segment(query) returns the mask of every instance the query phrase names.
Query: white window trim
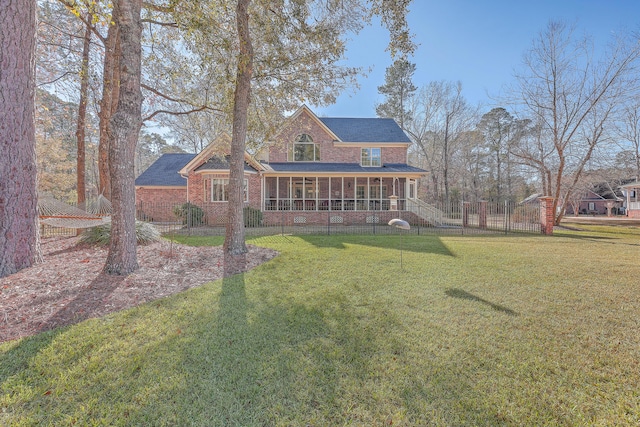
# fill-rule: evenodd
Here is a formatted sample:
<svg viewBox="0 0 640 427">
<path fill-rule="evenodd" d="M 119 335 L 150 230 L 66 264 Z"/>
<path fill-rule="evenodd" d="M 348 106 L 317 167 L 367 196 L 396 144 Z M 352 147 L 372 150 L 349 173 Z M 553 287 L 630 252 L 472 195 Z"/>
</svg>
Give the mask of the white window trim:
<svg viewBox="0 0 640 427">
<path fill-rule="evenodd" d="M 210 203 L 228 203 L 228 199 L 226 200 L 213 200 L 214 192 L 213 180 L 221 180 L 227 183 L 222 185 L 229 185 L 229 177 L 226 175 L 208 175 L 204 177 L 206 182 L 203 187 L 205 194 L 205 200 Z M 249 192 L 248 179 L 244 178 L 243 182 L 244 196 L 244 202 L 247 203 L 249 202 Z"/>
<path fill-rule="evenodd" d="M 288 154 L 288 161 L 293 162 L 320 162 L 320 148 L 318 144 L 314 142 L 311 136 L 303 133 L 297 136 L 295 140 L 292 144 Z M 296 145 L 309 145 L 313 146 L 313 160 L 295 160 L 296 149 Z"/>
<path fill-rule="evenodd" d="M 382 151 L 380 147 L 361 147 L 361 156 L 360 165 L 363 167 L 381 167 L 382 165 Z M 363 153 L 366 149 L 367 150 L 369 154 L 368 156 L 369 160 L 369 164 L 365 164 L 364 159 Z M 378 154 L 380 155 L 375 157 L 371 154 L 373 154 L 373 150 L 377 150 Z M 375 165 L 372 161 L 373 159 L 377 159 L 379 160 L 379 164 Z"/>
</svg>

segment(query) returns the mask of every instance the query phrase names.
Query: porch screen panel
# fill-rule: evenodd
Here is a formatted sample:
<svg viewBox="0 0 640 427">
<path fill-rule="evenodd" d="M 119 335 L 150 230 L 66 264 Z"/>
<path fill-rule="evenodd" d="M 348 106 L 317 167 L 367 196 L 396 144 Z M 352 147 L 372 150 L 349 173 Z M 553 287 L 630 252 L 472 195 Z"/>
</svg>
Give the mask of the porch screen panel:
<svg viewBox="0 0 640 427">
<path fill-rule="evenodd" d="M 334 200 L 340 200 L 342 199 L 343 187 L 343 179 L 341 178 L 330 178 L 330 183 L 331 199 Z"/>
<path fill-rule="evenodd" d="M 290 190 L 289 182 L 289 178 L 287 177 L 278 177 L 278 199 L 282 200 L 287 199 L 287 201 L 290 197 L 290 195 L 289 188 Z"/>
</svg>

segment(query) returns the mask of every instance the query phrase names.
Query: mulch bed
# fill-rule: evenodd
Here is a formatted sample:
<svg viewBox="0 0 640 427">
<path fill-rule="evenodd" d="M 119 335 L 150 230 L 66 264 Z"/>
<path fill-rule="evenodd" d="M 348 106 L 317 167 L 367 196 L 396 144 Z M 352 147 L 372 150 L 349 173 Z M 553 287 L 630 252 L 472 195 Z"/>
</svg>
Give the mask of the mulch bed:
<svg viewBox="0 0 640 427">
<path fill-rule="evenodd" d="M 102 273 L 108 248 L 79 244 L 77 237 L 44 239 L 40 242 L 44 261 L 0 280 L 0 342 L 11 340 L 36 334 L 43 331 L 76 323 L 89 318 L 100 316 L 180 292 L 229 275 L 247 271 L 275 257 L 278 253 L 272 249 L 248 246 L 249 252 L 243 256 L 224 259 L 222 247 L 192 247 L 164 241 L 137 247 L 137 257 L 140 268 L 128 276 L 113 276 Z"/>
</svg>

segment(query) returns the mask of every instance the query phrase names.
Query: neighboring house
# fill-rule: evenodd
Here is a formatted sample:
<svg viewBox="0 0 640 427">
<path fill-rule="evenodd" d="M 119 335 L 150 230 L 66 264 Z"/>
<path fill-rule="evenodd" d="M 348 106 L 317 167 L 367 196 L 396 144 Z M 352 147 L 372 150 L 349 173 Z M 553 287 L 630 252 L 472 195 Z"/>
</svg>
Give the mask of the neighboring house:
<svg viewBox="0 0 640 427">
<path fill-rule="evenodd" d="M 245 153 L 245 204 L 262 210 L 265 223 L 275 223 L 281 220 L 283 212 L 294 212 L 293 222 L 298 223 L 326 223 L 329 214 L 332 223 L 381 222 L 395 210 L 409 209 L 412 201 L 416 200 L 418 178 L 425 175 L 426 171 L 407 165 L 407 153 L 411 142 L 394 120 L 378 118 L 320 118 L 304 105 L 286 121 L 269 144 L 267 154 L 259 161 Z M 177 205 L 188 201 L 204 209 L 210 222 L 217 217 L 221 223 L 226 219 L 227 206 L 228 158 L 221 154 L 221 148 L 229 145 L 229 137 L 225 134 L 198 154 L 165 154 L 136 179 L 136 193 L 138 214 L 157 221 L 172 220 L 170 211 L 161 212 L 153 207 L 162 203 Z M 372 211 L 379 215 L 372 216 Z"/>
<path fill-rule="evenodd" d="M 565 213 L 569 215 L 580 214 L 597 215 L 616 214 L 619 208 L 623 207 L 623 199 L 609 189 L 603 188 L 597 188 L 593 190 L 587 190 L 578 201 L 580 203 L 569 203 L 567 204 Z M 577 208 L 577 212 L 573 211 Z"/>
</svg>

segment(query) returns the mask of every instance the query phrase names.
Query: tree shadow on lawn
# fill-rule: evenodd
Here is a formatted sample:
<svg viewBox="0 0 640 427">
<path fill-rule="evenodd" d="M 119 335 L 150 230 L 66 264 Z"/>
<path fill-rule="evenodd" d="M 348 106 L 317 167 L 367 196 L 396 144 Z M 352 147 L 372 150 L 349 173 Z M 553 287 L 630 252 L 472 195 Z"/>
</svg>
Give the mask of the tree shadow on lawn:
<svg viewBox="0 0 640 427">
<path fill-rule="evenodd" d="M 554 237 L 566 238 L 570 239 L 587 241 L 617 245 L 636 246 L 640 246 L 640 243 L 631 243 L 628 241 L 623 240 L 635 238 L 631 235 L 625 234 L 609 236 L 588 235 L 584 234 L 576 234 L 565 232 L 554 232 Z M 585 233 L 589 231 L 586 230 L 581 232 Z"/>
<path fill-rule="evenodd" d="M 146 405 L 162 412 L 162 414 L 147 412 L 135 415 L 141 420 L 160 420 L 175 424 L 210 425 L 237 425 L 250 426 L 283 424 L 300 426 L 303 421 L 325 417 L 342 419 L 347 403 L 343 400 L 341 388 L 346 376 L 364 381 L 371 373 L 370 358 L 379 353 L 380 337 L 342 301 L 343 295 L 328 295 L 329 302 L 324 301 L 317 307 L 311 307 L 280 297 L 270 284 L 255 282 L 247 284 L 245 274 L 231 274 L 242 260 L 236 257 L 230 270 L 225 269 L 225 274 L 217 301 L 212 301 L 219 309 L 213 314 L 202 311 L 193 315 L 199 318 L 195 330 L 189 330 L 189 335 L 198 337 L 187 346 L 182 345 L 180 358 L 187 367 L 182 385 Z M 188 396 L 172 403 L 167 395 Z M 188 402 L 189 410 L 185 413 L 183 405 Z M 373 304 L 372 309 L 379 310 L 381 305 Z M 386 318 L 391 323 L 396 323 L 392 318 Z"/>
<path fill-rule="evenodd" d="M 445 295 L 455 298 L 478 302 L 479 302 L 488 306 L 494 310 L 499 311 L 512 316 L 518 316 L 518 313 L 508 308 L 498 304 L 493 303 L 477 296 L 461 289 L 457 288 L 450 288 L 445 291 Z"/>
<path fill-rule="evenodd" d="M 204 286 L 92 323 L 89 343 L 82 324 L 30 337 L 0 356 L 2 380 L 21 375 L 13 383 L 31 387 L 34 392 L 25 396 L 18 409 L 44 424 L 59 425 L 74 419 L 78 425 L 119 420 L 123 425 L 306 425 L 315 419 L 322 425 L 343 425 L 358 419 L 384 422 L 384 410 L 405 408 L 407 419 L 427 417 L 420 411 L 439 393 L 457 396 L 461 384 L 448 382 L 449 376 L 443 374 L 432 381 L 412 364 L 415 354 L 403 338 L 413 327 L 405 324 L 385 302 L 366 293 L 356 296 L 337 289 L 328 291 L 319 299 L 302 303 L 296 302 L 295 295 L 279 293 L 277 284 L 262 283 L 259 275 L 231 274 L 242 265 L 237 257 L 225 272 L 223 283 Z M 515 315 L 513 311 L 458 289 L 449 289 L 447 295 L 488 304 L 492 308 Z M 63 366 L 40 355 L 45 348 L 65 361 Z M 149 326 L 156 316 L 161 318 L 160 324 Z M 56 335 L 72 333 L 53 342 Z M 353 298 L 361 298 L 360 303 L 353 305 Z M 387 405 L 383 410 L 378 407 L 379 401 Z M 35 368 L 30 360 L 39 357 Z"/>
<path fill-rule="evenodd" d="M 7 346 L 8 350 L 4 351 L 0 350 L 0 391 L 2 391 L 2 386 L 6 380 L 21 373 L 29 368 L 31 360 L 38 355 L 41 350 L 47 348 L 53 341 L 66 328 L 60 328 L 55 330 L 43 333 L 33 336 L 29 336 L 19 340 L 3 343 L 0 348 Z"/>
<path fill-rule="evenodd" d="M 394 250 L 401 250 L 409 252 L 422 253 L 429 253 L 455 257 L 456 255 L 449 250 L 447 246 L 443 244 L 439 236 L 429 235 L 423 235 L 419 236 L 411 235 L 385 234 L 387 235 L 356 235 L 322 236 L 300 235 L 299 238 L 317 247 L 344 249 L 349 245 L 359 245 Z"/>
</svg>

